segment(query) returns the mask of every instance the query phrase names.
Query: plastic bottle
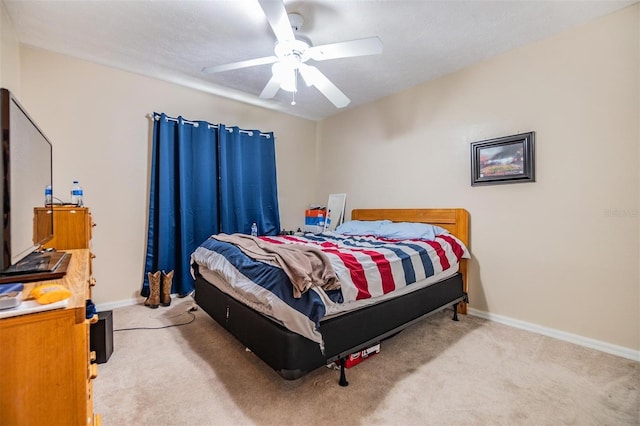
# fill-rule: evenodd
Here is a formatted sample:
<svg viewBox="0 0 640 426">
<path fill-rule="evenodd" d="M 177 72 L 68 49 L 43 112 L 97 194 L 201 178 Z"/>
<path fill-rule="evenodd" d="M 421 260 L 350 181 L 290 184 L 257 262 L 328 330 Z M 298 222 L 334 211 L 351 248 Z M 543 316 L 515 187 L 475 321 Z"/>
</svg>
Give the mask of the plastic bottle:
<svg viewBox="0 0 640 426">
<path fill-rule="evenodd" d="M 45 189 L 45 206 L 48 206 L 52 204 L 53 200 L 52 193 L 52 189 L 51 185 L 47 185 Z"/>
<path fill-rule="evenodd" d="M 251 236 L 257 236 L 258 234 L 257 224 L 254 221 L 251 226 Z"/>
<path fill-rule="evenodd" d="M 83 206 L 83 191 L 77 180 L 73 180 L 73 185 L 71 191 L 71 204 L 73 204 L 77 206 Z"/>
</svg>

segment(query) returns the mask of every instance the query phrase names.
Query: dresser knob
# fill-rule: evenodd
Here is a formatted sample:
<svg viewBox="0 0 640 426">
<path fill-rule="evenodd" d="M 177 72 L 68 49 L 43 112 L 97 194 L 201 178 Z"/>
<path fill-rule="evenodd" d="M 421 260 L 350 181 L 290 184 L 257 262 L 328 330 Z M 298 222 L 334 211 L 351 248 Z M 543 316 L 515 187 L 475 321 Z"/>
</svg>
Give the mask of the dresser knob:
<svg viewBox="0 0 640 426">
<path fill-rule="evenodd" d="M 91 364 L 89 367 L 89 378 L 90 380 L 95 379 L 98 375 L 98 368 L 97 364 Z"/>
</svg>

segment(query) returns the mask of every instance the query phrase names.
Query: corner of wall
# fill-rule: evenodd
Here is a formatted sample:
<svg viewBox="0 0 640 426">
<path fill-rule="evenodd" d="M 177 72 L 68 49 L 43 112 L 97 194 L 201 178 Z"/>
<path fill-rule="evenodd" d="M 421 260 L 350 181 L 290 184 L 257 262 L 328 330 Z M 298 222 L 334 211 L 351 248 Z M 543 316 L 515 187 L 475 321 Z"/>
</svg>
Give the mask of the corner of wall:
<svg viewBox="0 0 640 426">
<path fill-rule="evenodd" d="M 20 45 L 15 27 L 6 8 L 4 1 L 0 1 L 0 86 L 8 89 L 19 96 L 20 90 Z"/>
<path fill-rule="evenodd" d="M 323 126 L 324 120 L 320 120 L 315 122 L 315 144 L 314 167 L 314 199 L 318 200 L 323 199 L 323 195 L 320 192 L 321 185 L 319 184 L 320 178 L 320 169 L 322 161 L 321 157 L 322 145 L 322 136 Z"/>
</svg>

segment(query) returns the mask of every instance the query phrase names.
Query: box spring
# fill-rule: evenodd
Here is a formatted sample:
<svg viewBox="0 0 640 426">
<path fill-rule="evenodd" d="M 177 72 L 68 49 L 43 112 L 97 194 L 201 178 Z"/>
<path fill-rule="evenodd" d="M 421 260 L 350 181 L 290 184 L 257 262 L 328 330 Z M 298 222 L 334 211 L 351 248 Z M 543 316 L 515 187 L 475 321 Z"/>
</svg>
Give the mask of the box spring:
<svg viewBox="0 0 640 426">
<path fill-rule="evenodd" d="M 198 274 L 196 266 L 195 300 L 209 315 L 285 379 L 294 380 L 317 368 L 342 358 L 394 334 L 424 317 L 453 305 L 465 299 L 462 276 L 460 273 L 446 279 L 405 295 L 322 321 L 320 328 L 325 344 L 325 353 L 323 354 L 318 344 L 300 335 L 289 330 L 262 314 L 230 297 L 208 282 Z"/>
</svg>

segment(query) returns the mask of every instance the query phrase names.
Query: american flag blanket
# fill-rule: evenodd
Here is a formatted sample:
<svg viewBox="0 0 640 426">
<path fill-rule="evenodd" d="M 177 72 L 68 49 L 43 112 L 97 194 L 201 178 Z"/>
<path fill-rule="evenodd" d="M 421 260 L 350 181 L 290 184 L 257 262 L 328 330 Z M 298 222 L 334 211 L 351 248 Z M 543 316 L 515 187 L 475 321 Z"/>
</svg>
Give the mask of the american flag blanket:
<svg viewBox="0 0 640 426">
<path fill-rule="evenodd" d="M 192 254 L 192 261 L 221 278 L 228 287 L 221 290 L 237 298 L 257 310 L 275 319 L 291 330 L 321 344 L 322 338 L 319 332 L 319 324 L 323 317 L 368 305 L 411 290 L 412 285 L 423 286 L 456 273 L 460 259 L 470 257 L 468 250 L 463 243 L 451 234 L 438 235 L 434 240 L 392 240 L 366 236 L 348 236 L 330 232 L 320 234 L 307 234 L 299 236 L 258 237 L 263 241 L 273 244 L 299 244 L 319 247 L 328 258 L 336 273 L 341 289 L 327 291 L 315 286 L 298 298 L 293 297 L 293 286 L 281 268 L 249 257 L 233 244 L 210 238 L 203 242 Z"/>
</svg>

